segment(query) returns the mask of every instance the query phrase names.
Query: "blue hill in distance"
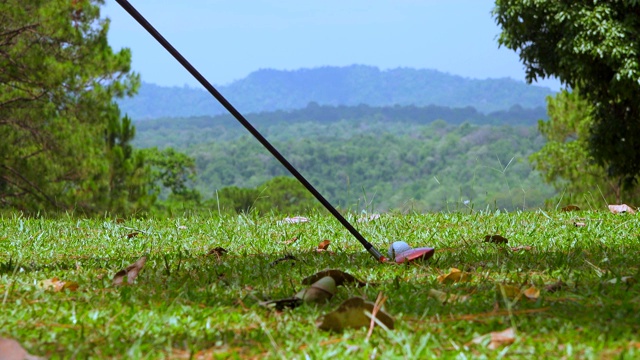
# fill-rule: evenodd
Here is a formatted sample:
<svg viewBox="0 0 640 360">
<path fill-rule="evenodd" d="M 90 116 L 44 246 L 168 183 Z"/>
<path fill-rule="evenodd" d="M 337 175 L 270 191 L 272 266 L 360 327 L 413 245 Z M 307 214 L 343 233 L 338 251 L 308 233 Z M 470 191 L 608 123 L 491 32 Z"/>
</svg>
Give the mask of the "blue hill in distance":
<svg viewBox="0 0 640 360">
<path fill-rule="evenodd" d="M 553 90 L 508 78 L 494 79 L 472 79 L 428 69 L 399 68 L 382 71 L 376 67 L 363 65 L 352 65 L 344 67 L 329 66 L 288 70 L 260 69 L 239 80 L 226 85 L 216 87 L 241 113 L 253 113 L 301 109 L 312 103 L 333 106 L 356 106 L 362 104 L 379 107 L 388 106 L 428 106 L 432 105 L 456 108 L 472 107 L 483 113 L 508 110 L 515 106 L 530 109 L 546 106 L 545 97 L 556 94 Z M 212 116 L 222 114 L 226 112 L 205 89 L 192 87 L 165 87 L 143 82 L 138 94 L 132 98 L 118 100 L 122 111 L 137 120 L 173 117 Z"/>
</svg>

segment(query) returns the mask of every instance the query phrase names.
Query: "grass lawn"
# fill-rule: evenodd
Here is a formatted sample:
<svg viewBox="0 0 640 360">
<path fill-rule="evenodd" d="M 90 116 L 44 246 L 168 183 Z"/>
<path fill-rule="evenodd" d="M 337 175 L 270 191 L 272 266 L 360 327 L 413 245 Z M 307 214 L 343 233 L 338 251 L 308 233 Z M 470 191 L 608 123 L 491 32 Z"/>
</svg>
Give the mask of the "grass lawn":
<svg viewBox="0 0 640 360">
<path fill-rule="evenodd" d="M 436 247 L 436 255 L 427 262 L 400 265 L 377 263 L 337 221 L 324 214 L 311 215 L 308 223 L 284 224 L 275 216 L 197 217 L 166 219 L 30 219 L 5 214 L 0 223 L 0 337 L 16 339 L 29 353 L 50 358 L 106 359 L 312 358 L 410 359 L 419 358 L 640 358 L 640 257 L 640 228 L 637 215 L 602 212 L 538 212 L 514 213 L 448 213 L 383 216 L 370 222 L 354 222 L 365 237 L 385 253 L 392 240 L 403 240 L 412 245 Z M 318 318 L 336 309 L 344 300 L 357 295 L 374 303 L 380 293 L 387 299 L 382 309 L 396 320 L 393 331 L 377 326 L 370 335 L 368 326 L 334 333 L 317 329 Z M 294 309 L 277 310 L 260 305 L 265 300 L 288 298 L 305 288 L 302 279 L 324 269 L 340 269 L 369 284 L 363 287 L 341 286 L 327 304 L 317 305 L 306 303 Z M 114 275 L 146 254 L 148 260 L 132 285 L 113 286 Z M 484 242 L 485 235 L 500 234 L 508 239 L 507 245 Z M 491 337 L 491 333 L 512 329 L 514 337 Z M 330 239 L 329 251 L 316 252 L 319 242 Z M 67 283 L 67 287 L 56 292 L 54 278 Z M 453 267 L 469 274 L 446 276 Z M 228 251 L 206 255 L 215 247 Z M 277 262 L 289 254 L 294 258 Z"/>
</svg>

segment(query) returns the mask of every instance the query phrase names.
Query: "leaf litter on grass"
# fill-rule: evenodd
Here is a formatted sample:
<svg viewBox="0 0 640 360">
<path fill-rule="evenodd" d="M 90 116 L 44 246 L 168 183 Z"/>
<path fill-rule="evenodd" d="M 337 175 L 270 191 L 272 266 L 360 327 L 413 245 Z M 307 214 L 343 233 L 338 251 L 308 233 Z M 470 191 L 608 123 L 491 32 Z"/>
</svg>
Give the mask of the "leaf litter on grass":
<svg viewBox="0 0 640 360">
<path fill-rule="evenodd" d="M 113 285 L 118 286 L 126 284 L 133 284 L 133 283 L 144 266 L 147 260 L 147 256 L 143 256 L 134 263 L 130 265 L 126 268 L 116 273 L 113 278 Z"/>
<path fill-rule="evenodd" d="M 248 256 L 226 257 L 213 268 L 202 267 L 210 264 L 202 255 L 184 261 L 183 269 L 168 277 L 150 277 L 148 282 L 138 284 L 135 298 L 142 297 L 127 304 L 139 314 L 130 320 L 111 312 L 109 299 L 88 302 L 74 301 L 74 309 L 83 319 L 102 318 L 105 312 L 110 325 L 138 328 L 141 320 L 149 334 L 157 337 L 168 336 L 188 342 L 189 354 L 205 354 L 207 349 L 243 349 L 247 357 L 269 354 L 269 340 L 264 333 L 254 333 L 250 346 L 241 339 L 249 334 L 240 330 L 257 324 L 246 325 L 246 314 L 255 314 L 254 304 L 245 287 L 268 288 L 295 295 L 304 272 L 311 273 L 326 267 L 345 266 L 344 270 L 377 282 L 394 301 L 386 305 L 394 313 L 401 313 L 403 326 L 397 326 L 393 335 L 405 339 L 420 358 L 429 357 L 417 347 L 426 332 L 431 338 L 424 345 L 447 358 L 457 352 L 480 354 L 489 348 L 474 345 L 474 349 L 447 350 L 439 344 L 465 329 L 467 341 L 485 333 L 482 344 L 491 345 L 490 333 L 507 327 L 501 325 L 510 320 L 537 341 L 513 341 L 508 349 L 503 347 L 508 343 L 495 342 L 497 349 L 503 349 L 505 357 L 535 351 L 559 358 L 567 355 L 548 347 L 544 339 L 573 338 L 575 354 L 601 354 L 608 349 L 621 349 L 634 339 L 627 330 L 634 330 L 636 316 L 631 310 L 637 309 L 638 286 L 618 280 L 612 285 L 609 281 L 638 273 L 637 264 L 632 259 L 637 249 L 632 241 L 635 217 L 609 216 L 597 225 L 577 231 L 573 226 L 567 226 L 565 218 L 536 223 L 536 214 L 515 214 L 508 217 L 534 224 L 525 232 L 537 251 L 499 252 L 492 246 L 442 253 L 437 261 L 428 265 L 392 267 L 372 266 L 367 254 L 324 256 L 301 256 L 294 266 L 272 268 L 262 254 L 281 251 L 278 247 L 271 249 L 266 242 L 247 248 Z M 310 333 L 299 339 L 284 340 L 323 314 L 328 314 L 333 301 L 355 295 L 370 296 L 371 286 L 355 289 L 357 282 L 345 281 L 354 288 L 340 291 L 324 306 L 311 306 L 295 311 L 257 313 L 262 320 L 276 341 L 271 347 L 298 357 L 301 344 L 320 343 L 321 335 Z M 434 245 L 452 246 L 447 239 L 456 234 L 443 231 L 475 231 L 465 227 L 466 217 L 455 214 L 438 214 L 420 219 L 430 224 L 385 217 L 385 225 L 399 221 L 398 226 L 435 229 Z M 30 309 L 37 317 L 37 327 L 21 321 L 19 326 L 31 331 L 56 322 L 47 312 L 37 313 L 41 301 L 7 282 L 0 285 L 6 296 L 4 308 L 13 306 L 20 300 L 20 307 Z M 436 281 L 436 276 L 455 266 L 473 274 L 471 281 L 436 282 L 449 306 L 444 307 L 425 300 L 427 296 L 438 297 L 424 285 Z M 42 343 L 43 353 L 65 355 L 71 354 L 78 338 L 61 332 L 57 344 Z M 513 286 L 521 293 L 519 302 L 491 309 L 496 297 L 495 284 Z M 16 266 L 15 277 L 25 277 L 30 285 L 53 275 L 39 276 L 33 269 L 50 261 L 36 253 L 32 255 L 34 267 Z M 248 229 L 238 227 L 211 236 L 222 239 L 255 237 L 256 232 L 270 233 L 270 228 L 259 229 L 257 223 Z M 376 350 L 381 358 L 407 357 L 394 348 L 375 341 L 359 345 L 362 351 Z M 65 251 L 54 255 L 58 262 L 66 256 L 75 260 L 61 268 L 74 269 L 76 259 L 90 259 L 92 253 L 64 244 Z M 148 319 L 139 316 L 147 311 L 141 305 L 172 303 L 171 311 L 181 308 L 195 312 L 169 316 L 163 307 L 150 307 L 157 316 Z M 92 341 L 103 354 L 113 345 L 112 354 L 123 353 L 127 350 L 105 332 L 105 342 Z M 103 260 L 93 262 L 84 260 L 80 270 L 93 276 L 104 269 Z M 184 333 L 186 328 L 208 337 L 212 329 L 228 335 L 203 341 Z M 309 351 L 321 354 L 338 351 L 338 343 L 329 342 L 320 349 L 310 344 Z M 176 249 L 184 249 L 185 239 L 177 238 L 159 254 Z M 39 297 L 46 296 L 48 308 L 61 297 L 51 292 L 38 292 Z M 177 333 L 165 320 L 174 317 L 184 324 Z M 364 337 L 364 332 L 344 332 L 345 341 Z M 62 303 L 56 316 L 71 317 L 71 311 Z M 481 221 L 493 221 L 490 229 L 505 229 L 495 219 L 483 217 Z M 19 244 L 28 249 L 34 236 L 27 234 Z M 141 337 L 140 344 L 149 352 L 155 345 Z M 471 300 L 452 302 L 456 295 L 464 297 L 472 294 Z M 136 338 L 119 333 L 125 342 L 134 343 Z M 127 249 L 122 256 L 133 256 L 138 249 Z M 70 276 L 57 272 L 59 279 L 72 280 Z M 83 286 L 83 296 L 91 292 L 89 284 Z M 121 231 L 104 237 L 123 238 Z M 89 350 L 81 348 L 78 356 L 88 356 Z M 225 274 L 225 282 L 217 281 L 219 272 Z M 176 342 L 173 347 L 186 349 L 187 345 Z M 255 344 L 262 345 L 261 350 L 250 350 Z M 151 242 L 156 240 L 146 236 L 140 240 Z M 525 339 L 525 333 L 519 332 L 517 339 Z M 588 222 L 594 215 L 587 212 L 585 216 Z M 566 313 L 572 314 L 567 327 Z M 237 246 L 224 244 L 237 252 Z M 481 267 L 482 273 L 469 271 Z M 402 279 L 398 284 L 388 279 Z M 89 321 L 86 329 L 94 329 Z M 608 335 L 603 343 L 601 334 Z M 197 227 L 189 225 L 195 234 Z M 558 285 L 567 282 L 570 286 Z"/>
</svg>

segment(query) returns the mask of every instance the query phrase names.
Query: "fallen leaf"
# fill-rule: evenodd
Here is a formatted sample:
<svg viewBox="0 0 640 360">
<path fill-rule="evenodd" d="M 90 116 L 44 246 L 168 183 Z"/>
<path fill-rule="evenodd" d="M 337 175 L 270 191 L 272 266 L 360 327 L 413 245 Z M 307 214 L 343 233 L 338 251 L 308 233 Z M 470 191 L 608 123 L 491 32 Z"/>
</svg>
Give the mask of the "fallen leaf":
<svg viewBox="0 0 640 360">
<path fill-rule="evenodd" d="M 485 342 L 488 337 L 489 341 L 487 346 L 489 349 L 494 350 L 506 345 L 512 344 L 515 340 L 515 332 L 513 328 L 509 328 L 505 330 L 500 332 L 493 332 L 478 337 L 472 340 L 471 343 L 476 344 L 481 344 Z"/>
<path fill-rule="evenodd" d="M 537 300 L 539 298 L 540 294 L 540 290 L 534 287 L 531 287 L 523 291 L 523 295 L 529 299 L 533 300 Z"/>
<path fill-rule="evenodd" d="M 500 284 L 496 284 L 497 291 L 500 296 L 503 294 L 508 297 L 513 299 L 517 299 L 523 294 L 519 287 L 514 286 L 510 285 Z"/>
<path fill-rule="evenodd" d="M 322 316 L 318 320 L 318 326 L 321 330 L 337 332 L 340 332 L 347 328 L 358 328 L 370 326 L 371 320 L 373 316 L 375 303 L 365 301 L 360 297 L 354 297 L 344 301 L 336 310 Z M 383 310 L 379 310 L 375 313 L 376 325 L 382 324 L 388 329 L 394 329 L 394 319 Z"/>
<path fill-rule="evenodd" d="M 565 212 L 578 211 L 581 209 L 578 206 L 574 205 L 568 205 L 562 208 L 561 207 L 561 211 Z"/>
<path fill-rule="evenodd" d="M 272 300 L 261 302 L 259 304 L 266 307 L 270 308 L 274 307 L 276 310 L 281 311 L 285 309 L 285 308 L 289 308 L 293 309 L 303 304 L 303 300 L 300 298 L 295 297 L 291 298 L 281 299 L 276 300 Z"/>
<path fill-rule="evenodd" d="M 625 204 L 620 204 L 622 205 L 608 205 L 609 210 L 614 214 L 625 213 L 635 214 L 635 210 L 631 207 Z"/>
<path fill-rule="evenodd" d="M 308 285 L 313 283 L 324 277 L 329 276 L 335 280 L 336 286 L 340 286 L 346 284 L 353 284 L 358 287 L 362 287 L 367 285 L 367 283 L 359 280 L 350 274 L 337 269 L 331 269 L 327 270 L 321 271 L 302 280 L 302 284 Z"/>
<path fill-rule="evenodd" d="M 292 255 L 285 255 L 284 257 L 277 259 L 270 263 L 271 266 L 274 266 L 281 262 L 292 260 L 298 260 Z"/>
<path fill-rule="evenodd" d="M 317 250 L 322 251 L 327 251 L 330 244 L 330 240 L 326 240 L 326 239 L 319 243 L 318 248 Z"/>
<path fill-rule="evenodd" d="M 67 289 L 71 291 L 74 291 L 78 289 L 79 285 L 78 283 L 71 281 L 62 281 L 55 277 L 51 279 L 44 280 L 39 284 L 41 288 L 47 290 L 51 290 L 57 292 Z"/>
<path fill-rule="evenodd" d="M 496 234 L 494 235 L 486 235 L 484 238 L 484 242 L 489 242 L 499 244 L 504 244 L 508 243 L 508 239 L 500 235 Z"/>
<path fill-rule="evenodd" d="M 297 216 L 293 217 L 288 217 L 286 218 L 281 222 L 286 223 L 304 223 L 309 222 L 309 219 L 305 217 L 300 216 Z"/>
<path fill-rule="evenodd" d="M 118 272 L 114 275 L 113 281 L 113 285 L 123 285 L 125 277 L 126 275 L 126 284 L 132 284 L 144 266 L 147 260 L 147 256 L 143 256 L 134 263 L 130 265 L 125 269 Z"/>
<path fill-rule="evenodd" d="M 139 232 L 130 232 L 132 233 L 127 234 L 127 238 L 129 238 L 130 239 L 135 237 L 139 235 L 141 233 Z"/>
<path fill-rule="evenodd" d="M 216 247 L 211 249 L 210 249 L 206 255 L 208 256 L 211 255 L 215 255 L 219 257 L 223 255 L 228 252 L 227 250 L 221 247 Z"/>
<path fill-rule="evenodd" d="M 444 304 L 447 303 L 452 303 L 463 302 L 468 301 L 469 295 L 463 295 L 451 294 L 441 291 L 434 289 L 429 289 L 429 295 Z"/>
<path fill-rule="evenodd" d="M 357 222 L 369 222 L 380 218 L 380 214 L 375 213 L 368 216 L 366 216 L 366 215 L 358 219 Z"/>
<path fill-rule="evenodd" d="M 448 274 L 441 275 L 436 278 L 439 283 L 447 284 L 461 282 L 467 282 L 471 279 L 472 275 L 467 272 L 463 272 L 456 268 L 451 268 Z"/>
<path fill-rule="evenodd" d="M 607 283 L 611 284 L 615 284 L 619 282 L 621 283 L 628 284 L 634 284 L 637 282 L 635 278 L 632 276 L 624 276 L 620 278 L 614 278 L 607 281 Z"/>
<path fill-rule="evenodd" d="M 566 284 L 562 281 L 559 280 L 558 282 L 545 286 L 545 290 L 552 293 L 562 289 L 562 288 L 566 286 Z"/>
<path fill-rule="evenodd" d="M 285 241 L 284 242 L 285 245 L 289 245 L 297 241 L 298 239 L 297 237 L 293 237 L 292 239 Z"/>
<path fill-rule="evenodd" d="M 532 250 L 532 248 L 531 246 L 521 245 L 522 246 L 512 247 L 511 250 L 515 252 L 522 251 L 528 251 Z"/>
<path fill-rule="evenodd" d="M 309 287 L 298 292 L 294 297 L 302 299 L 305 302 L 320 303 L 324 303 L 334 296 L 337 291 L 336 281 L 330 276 L 326 276 L 316 281 Z"/>
<path fill-rule="evenodd" d="M 0 360 L 38 360 L 43 358 L 30 354 L 23 348 L 19 342 L 13 339 L 5 338 L 0 337 Z"/>
</svg>

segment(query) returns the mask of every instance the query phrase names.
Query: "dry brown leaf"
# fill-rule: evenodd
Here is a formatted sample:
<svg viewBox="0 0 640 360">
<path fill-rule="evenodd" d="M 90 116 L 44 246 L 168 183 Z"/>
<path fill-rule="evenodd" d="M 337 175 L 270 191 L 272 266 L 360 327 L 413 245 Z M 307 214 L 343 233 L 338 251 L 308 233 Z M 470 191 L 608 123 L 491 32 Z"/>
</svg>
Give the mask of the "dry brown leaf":
<svg viewBox="0 0 640 360">
<path fill-rule="evenodd" d="M 486 235 L 484 238 L 484 242 L 489 242 L 499 244 L 504 244 L 508 243 L 508 239 L 500 235 L 496 234 L 494 235 Z"/>
<path fill-rule="evenodd" d="M 210 249 L 206 255 L 208 256 L 211 255 L 215 255 L 219 257 L 223 255 L 228 252 L 227 250 L 221 247 L 216 247 L 211 249 Z"/>
<path fill-rule="evenodd" d="M 447 284 L 461 282 L 469 282 L 472 276 L 469 272 L 463 272 L 456 268 L 451 268 L 448 274 L 441 275 L 436 278 L 439 283 Z"/>
<path fill-rule="evenodd" d="M 540 290 L 532 286 L 532 287 L 529 288 L 523 291 L 523 295 L 527 298 L 532 300 L 536 300 L 539 298 L 540 294 Z"/>
<path fill-rule="evenodd" d="M 441 291 L 434 289 L 429 289 L 429 295 L 444 304 L 447 303 L 453 303 L 464 302 L 469 299 L 469 295 L 463 295 L 451 294 Z"/>
<path fill-rule="evenodd" d="M 330 269 L 328 270 L 321 271 L 302 280 L 302 284 L 308 285 L 313 283 L 324 277 L 328 276 L 332 277 L 335 281 L 336 285 L 339 286 L 346 284 L 353 284 L 358 287 L 366 286 L 368 284 L 356 278 L 352 275 L 337 269 Z"/>
<path fill-rule="evenodd" d="M 481 344 L 486 341 L 487 338 L 489 338 L 489 342 L 487 346 L 489 349 L 494 350 L 499 348 L 503 346 L 511 344 L 515 342 L 515 332 L 513 328 L 509 328 L 500 332 L 493 332 L 478 337 L 472 340 L 471 343 L 476 344 Z"/>
<path fill-rule="evenodd" d="M 545 290 L 552 293 L 562 289 L 562 288 L 566 286 L 566 284 L 562 281 L 559 280 L 558 282 L 545 286 Z"/>
<path fill-rule="evenodd" d="M 128 234 L 127 233 L 127 238 L 131 239 L 132 238 L 133 238 L 139 235 L 141 233 L 139 232 L 135 231 L 137 232 L 132 232 Z"/>
<path fill-rule="evenodd" d="M 504 295 L 508 297 L 513 299 L 517 299 L 523 294 L 520 288 L 510 285 L 500 284 L 496 284 L 498 294 L 499 294 L 501 297 L 504 292 Z"/>
<path fill-rule="evenodd" d="M 522 245 L 521 246 L 513 247 L 510 249 L 515 252 L 522 251 L 528 251 L 532 250 L 532 246 Z"/>
<path fill-rule="evenodd" d="M 625 213 L 635 214 L 635 210 L 631 207 L 625 204 L 620 204 L 622 205 L 608 205 L 609 210 L 614 214 Z"/>
<path fill-rule="evenodd" d="M 270 308 L 274 308 L 279 311 L 285 310 L 283 309 L 288 308 L 293 309 L 303 304 L 303 300 L 300 298 L 294 297 L 292 298 L 280 299 L 276 300 L 272 300 L 261 302 L 259 304 L 266 307 Z"/>
<path fill-rule="evenodd" d="M 562 208 L 561 207 L 561 211 L 565 212 L 578 211 L 581 209 L 578 206 L 574 205 L 568 205 Z"/>
<path fill-rule="evenodd" d="M 70 281 L 62 281 L 55 277 L 51 279 L 44 280 L 40 283 L 40 287 L 46 290 L 51 290 L 55 292 L 58 292 L 66 289 L 72 291 L 76 291 L 80 285 L 76 282 Z"/>
<path fill-rule="evenodd" d="M 289 261 L 294 261 L 298 259 L 294 256 L 289 254 L 281 258 L 277 259 L 270 263 L 271 266 L 274 266 L 282 262 Z"/>
<path fill-rule="evenodd" d="M 327 251 L 331 241 L 326 239 L 319 243 L 318 248 L 319 251 Z"/>
<path fill-rule="evenodd" d="M 374 313 L 374 303 L 368 302 L 359 297 L 354 297 L 344 301 L 337 309 L 319 318 L 318 322 L 318 326 L 321 330 L 339 332 L 347 328 L 359 328 L 369 326 Z M 381 323 L 389 329 L 394 329 L 394 319 L 384 311 L 378 310 L 375 314 L 376 324 Z"/>
<path fill-rule="evenodd" d="M 144 266 L 147 260 L 147 256 L 143 256 L 134 263 L 130 265 L 125 269 L 118 272 L 114 275 L 113 281 L 113 285 L 119 286 L 125 284 L 124 280 L 126 276 L 126 284 L 132 284 Z"/>
<path fill-rule="evenodd" d="M 0 337 L 0 360 L 38 360 L 43 358 L 30 354 L 23 348 L 19 342 L 13 339 L 5 338 Z"/>
<path fill-rule="evenodd" d="M 289 240 L 285 241 L 284 242 L 285 245 L 289 245 L 297 241 L 299 239 L 296 237 L 294 237 Z"/>
<path fill-rule="evenodd" d="M 309 288 L 300 291 L 293 297 L 299 298 L 306 302 L 319 303 L 324 303 L 333 297 L 337 291 L 336 281 L 330 276 L 326 276 L 314 282 Z"/>
</svg>

